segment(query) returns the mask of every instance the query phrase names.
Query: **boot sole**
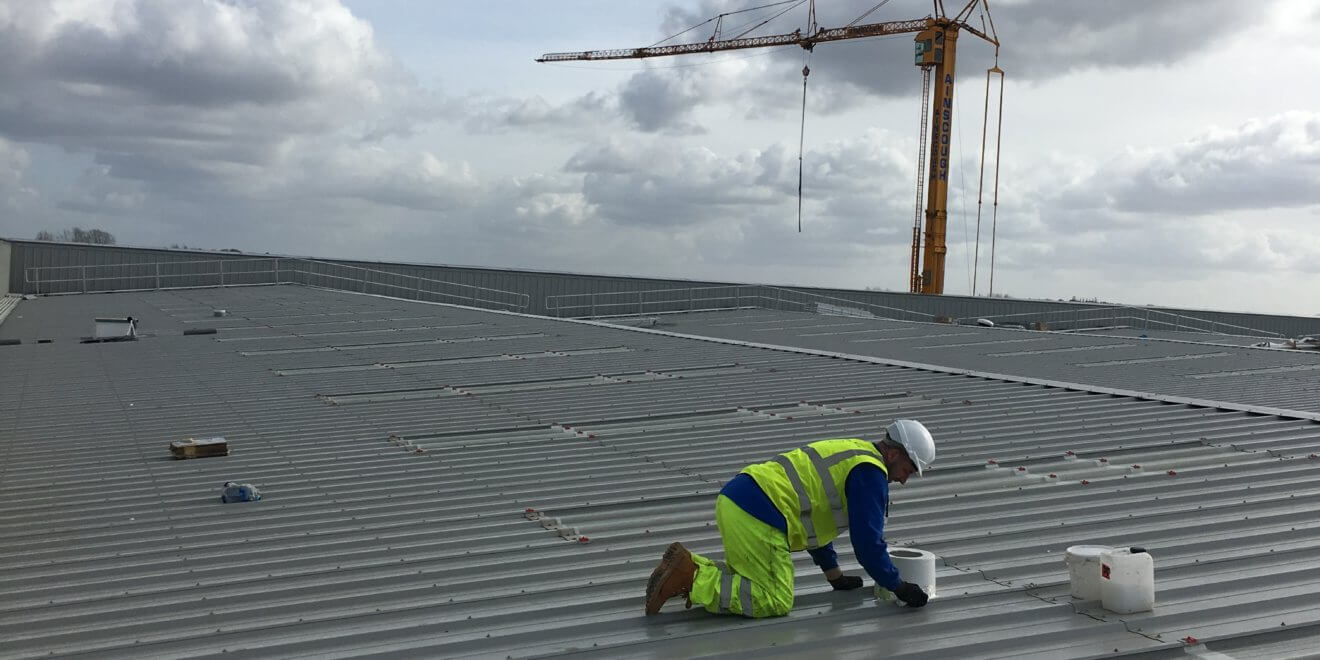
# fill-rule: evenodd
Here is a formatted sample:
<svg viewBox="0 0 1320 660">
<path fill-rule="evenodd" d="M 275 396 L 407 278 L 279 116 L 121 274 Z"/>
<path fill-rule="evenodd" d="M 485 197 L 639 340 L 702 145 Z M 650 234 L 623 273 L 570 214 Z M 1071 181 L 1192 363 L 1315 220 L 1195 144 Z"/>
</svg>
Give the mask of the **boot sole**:
<svg viewBox="0 0 1320 660">
<path fill-rule="evenodd" d="M 657 595 L 656 590 L 671 577 L 675 569 L 675 559 L 679 553 L 686 550 L 680 542 L 672 542 L 666 550 L 660 562 L 653 571 L 648 581 L 646 589 L 646 615 L 653 615 L 658 613 L 665 601 L 654 602 Z"/>
</svg>

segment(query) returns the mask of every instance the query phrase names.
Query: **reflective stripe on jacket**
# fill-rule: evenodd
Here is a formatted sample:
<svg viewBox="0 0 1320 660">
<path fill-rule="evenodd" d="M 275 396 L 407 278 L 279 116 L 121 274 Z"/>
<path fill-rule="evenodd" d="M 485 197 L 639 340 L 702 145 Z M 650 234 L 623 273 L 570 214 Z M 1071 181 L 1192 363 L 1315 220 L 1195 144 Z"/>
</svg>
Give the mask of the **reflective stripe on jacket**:
<svg viewBox="0 0 1320 660">
<path fill-rule="evenodd" d="M 750 465 L 741 472 L 750 474 L 786 519 L 789 550 L 795 551 L 822 546 L 830 542 L 849 526 L 845 486 L 851 468 L 863 463 L 874 464 L 887 474 L 887 469 L 879 452 L 872 443 L 859 439 L 831 439 L 811 443 L 807 446 L 784 453 L 767 462 Z"/>
</svg>

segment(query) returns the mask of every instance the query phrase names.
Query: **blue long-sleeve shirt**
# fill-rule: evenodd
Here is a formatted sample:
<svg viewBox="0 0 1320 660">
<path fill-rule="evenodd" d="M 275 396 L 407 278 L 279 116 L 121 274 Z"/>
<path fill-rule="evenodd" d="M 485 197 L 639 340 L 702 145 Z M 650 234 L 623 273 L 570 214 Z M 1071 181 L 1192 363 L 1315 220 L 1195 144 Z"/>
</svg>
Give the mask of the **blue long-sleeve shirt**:
<svg viewBox="0 0 1320 660">
<path fill-rule="evenodd" d="M 900 575 L 889 556 L 884 535 L 885 512 L 888 499 L 888 481 L 884 472 L 875 465 L 863 463 L 853 468 L 846 479 L 845 488 L 848 505 L 850 538 L 858 561 L 872 578 L 883 588 L 895 590 L 901 582 Z M 740 473 L 724 485 L 721 493 L 754 517 L 786 533 L 787 521 L 750 474 Z M 808 551 L 823 572 L 838 567 L 837 555 L 831 543 Z"/>
</svg>

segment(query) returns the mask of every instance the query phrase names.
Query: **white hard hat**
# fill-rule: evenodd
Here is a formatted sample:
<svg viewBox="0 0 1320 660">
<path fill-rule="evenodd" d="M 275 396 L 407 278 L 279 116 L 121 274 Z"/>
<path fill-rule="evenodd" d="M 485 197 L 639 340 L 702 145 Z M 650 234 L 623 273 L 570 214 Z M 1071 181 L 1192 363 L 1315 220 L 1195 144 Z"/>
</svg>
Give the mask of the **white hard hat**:
<svg viewBox="0 0 1320 660">
<path fill-rule="evenodd" d="M 932 435 L 925 426 L 916 420 L 900 419 L 891 423 L 886 429 L 888 437 L 903 448 L 915 466 L 919 476 L 932 464 L 935 458 L 935 447 Z"/>
</svg>

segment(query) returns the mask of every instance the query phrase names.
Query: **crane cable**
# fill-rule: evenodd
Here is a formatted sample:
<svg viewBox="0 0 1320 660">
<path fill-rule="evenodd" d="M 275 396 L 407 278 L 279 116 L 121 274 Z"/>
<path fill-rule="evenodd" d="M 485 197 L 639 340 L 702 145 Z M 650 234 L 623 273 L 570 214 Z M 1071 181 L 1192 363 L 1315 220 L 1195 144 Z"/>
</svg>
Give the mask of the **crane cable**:
<svg viewBox="0 0 1320 660">
<path fill-rule="evenodd" d="M 804 64 L 802 69 L 803 81 L 803 90 L 800 120 L 799 153 L 798 199 L 797 198 L 798 233 L 802 232 L 803 178 L 803 172 L 804 168 L 803 159 L 805 131 L 805 117 L 808 77 L 810 72 L 809 65 L 814 45 L 809 43 L 804 46 Z M 818 28 L 815 10 L 815 1 L 811 0 L 808 10 L 808 34 L 814 34 Z"/>
<path fill-rule="evenodd" d="M 797 206 L 798 224 L 798 234 L 802 231 L 803 180 L 803 159 L 805 128 L 805 115 L 808 77 L 810 72 L 809 65 L 811 50 L 807 48 L 804 60 L 804 65 L 802 70 L 803 78 L 803 91 L 801 113 L 799 150 L 798 202 Z"/>
<path fill-rule="evenodd" d="M 1000 78 L 1000 91 L 998 103 L 997 129 L 995 163 L 992 214 L 992 235 L 989 295 L 993 298 L 994 269 L 995 259 L 995 238 L 997 231 L 997 220 L 999 177 L 1002 130 L 1002 116 L 1004 81 L 1004 72 L 998 67 L 997 61 L 993 69 L 998 71 Z"/>
<path fill-rule="evenodd" d="M 997 206 L 1000 142 L 1002 134 L 1002 116 L 1004 73 L 996 64 L 987 71 L 985 97 L 983 115 L 983 127 L 978 188 L 975 259 L 973 269 L 972 295 L 976 296 L 976 284 L 979 267 L 979 244 L 983 197 L 986 144 L 988 130 L 988 108 L 991 76 L 995 73 L 999 73 L 1000 83 L 998 104 L 997 129 L 993 199 L 993 212 L 990 278 L 989 293 L 993 294 L 994 248 L 997 225 Z"/>
</svg>

